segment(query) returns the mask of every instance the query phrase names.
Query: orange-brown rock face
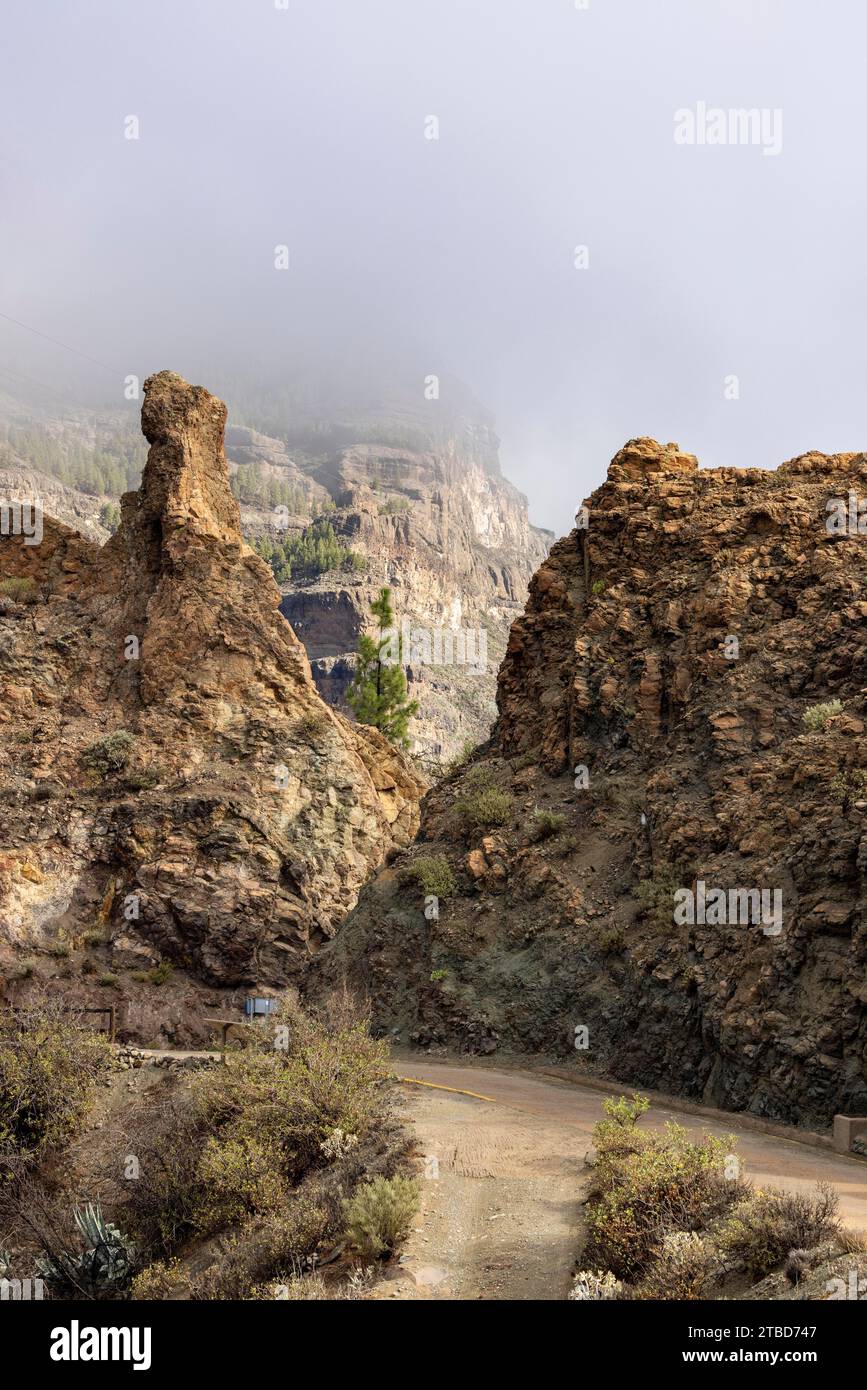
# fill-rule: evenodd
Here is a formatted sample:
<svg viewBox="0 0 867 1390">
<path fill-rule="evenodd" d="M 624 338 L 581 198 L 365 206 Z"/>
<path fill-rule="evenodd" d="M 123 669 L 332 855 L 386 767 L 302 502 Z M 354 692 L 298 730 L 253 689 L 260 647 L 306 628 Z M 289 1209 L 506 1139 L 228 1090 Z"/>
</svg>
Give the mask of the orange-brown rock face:
<svg viewBox="0 0 867 1390">
<path fill-rule="evenodd" d="M 699 470 L 692 456 L 644 438 L 628 442 L 612 462 L 607 480 L 588 501 L 587 524 L 556 544 L 533 580 L 525 615 L 514 623 L 499 680 L 497 738 L 473 766 L 436 789 L 426 800 L 421 843 L 410 855 L 445 855 L 458 885 L 437 918 L 424 916 L 417 889 L 391 870 L 370 885 L 319 968 L 337 977 L 361 958 L 381 1021 L 417 1041 L 554 1053 L 621 1078 L 800 1122 L 825 1123 L 837 1109 L 862 1114 L 867 1106 L 867 735 L 867 535 L 829 526 L 829 500 L 867 499 L 867 456 L 807 454 L 774 470 Z M 761 921 L 732 892 L 768 892 L 769 912 Z M 726 894 L 722 912 L 698 909 L 698 883 Z M 577 1027 L 589 1028 L 589 1047 L 575 1050 Z M 494 812 L 501 824 L 472 823 Z"/>
<path fill-rule="evenodd" d="M 124 496 L 120 530 L 102 549 L 46 517 L 42 544 L 29 546 L 16 536 L 0 539 L 0 577 L 30 580 L 0 589 L 0 733 L 4 748 L 3 802 L 0 806 L 0 950 L 10 957 L 57 940 L 75 948 L 87 932 L 102 931 L 110 942 L 113 969 L 165 959 L 214 984 L 286 983 L 353 904 L 359 885 L 392 847 L 412 839 L 422 785 L 404 756 L 373 730 L 356 727 L 325 706 L 314 688 L 304 650 L 278 609 L 280 596 L 267 566 L 243 543 L 223 451 L 226 407 L 206 391 L 164 371 L 146 381 L 141 424 L 151 447 L 140 491 Z"/>
<path fill-rule="evenodd" d="M 370 627 L 370 605 L 383 585 L 391 586 L 398 623 L 471 643 L 476 659 L 412 660 L 412 640 L 407 640 L 409 693 L 420 705 L 409 732 L 416 752 L 430 762 L 444 762 L 488 738 L 495 715 L 496 677 L 509 628 L 522 609 L 530 579 L 553 537 L 529 525 L 526 500 L 500 473 L 495 435 L 488 428 L 467 422 L 426 450 L 364 444 L 344 449 L 316 473 L 338 505 L 329 518 L 346 544 L 364 556 L 364 568 L 360 573 L 328 572 L 313 580 L 302 578 L 285 584 L 282 610 L 307 648 L 316 684 L 329 703 L 344 707 L 360 633 Z"/>
</svg>

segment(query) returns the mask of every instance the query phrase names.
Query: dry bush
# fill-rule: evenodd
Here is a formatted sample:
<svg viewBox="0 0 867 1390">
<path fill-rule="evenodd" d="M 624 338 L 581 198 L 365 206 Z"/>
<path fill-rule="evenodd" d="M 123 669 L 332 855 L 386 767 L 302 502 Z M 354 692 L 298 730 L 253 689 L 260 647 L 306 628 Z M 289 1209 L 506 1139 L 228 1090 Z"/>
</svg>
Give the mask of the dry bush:
<svg viewBox="0 0 867 1390">
<path fill-rule="evenodd" d="M 719 1255 L 706 1238 L 696 1232 L 677 1231 L 666 1234 L 653 1262 L 633 1292 L 633 1296 L 638 1300 L 687 1301 L 701 1299 L 707 1285 L 719 1272 Z"/>
<path fill-rule="evenodd" d="M 830 721 L 842 712 L 843 706 L 838 697 L 826 702 L 807 707 L 802 714 L 802 724 L 808 732 L 815 732 L 824 730 Z"/>
<path fill-rule="evenodd" d="M 65 1013 L 60 1006 L 46 1001 L 18 1011 L 0 1014 L 0 1166 L 13 1155 L 32 1159 L 71 1140 L 82 1127 L 98 1083 L 107 1076 L 111 1065 L 111 1051 L 105 1036 L 86 1029 L 74 1015 Z"/>
<path fill-rule="evenodd" d="M 570 1301 L 618 1301 L 624 1297 L 624 1286 L 608 1271 L 581 1270 L 574 1275 L 572 1287 L 568 1296 Z"/>
<path fill-rule="evenodd" d="M 35 603 L 39 597 L 39 591 L 34 580 L 29 577 L 12 577 L 0 581 L 0 596 L 10 598 L 13 602 L 25 604 Z"/>
<path fill-rule="evenodd" d="M 502 788 L 491 786 L 471 791 L 468 795 L 455 803 L 455 812 L 460 818 L 466 831 L 505 825 L 510 822 L 514 813 L 515 802 L 511 794 Z"/>
<path fill-rule="evenodd" d="M 563 830 L 567 823 L 567 818 L 564 814 L 536 808 L 533 813 L 530 824 L 528 835 L 532 842 L 536 842 L 547 839 Z"/>
<path fill-rule="evenodd" d="M 402 883 L 416 885 L 425 896 L 431 895 L 444 899 L 448 898 L 455 893 L 456 885 L 454 874 L 447 858 L 443 854 L 421 855 L 400 871 L 400 879 Z"/>
<path fill-rule="evenodd" d="M 747 1269 L 753 1277 L 762 1278 L 777 1266 L 794 1250 L 809 1251 L 839 1235 L 837 1194 L 831 1186 L 822 1183 L 816 1185 L 815 1195 L 769 1190 L 750 1192 L 731 1214 L 716 1236 L 716 1243 L 724 1256 Z"/>
<path fill-rule="evenodd" d="M 209 1195 L 199 1167 L 206 1140 L 205 1126 L 189 1095 L 174 1091 L 166 1097 L 148 1096 L 129 1118 L 121 1142 L 122 1152 L 135 1155 L 139 1165 L 139 1178 L 118 1185 L 122 1224 L 131 1230 L 147 1258 L 156 1259 L 171 1255 L 186 1238 L 196 1230 L 199 1214 L 207 1206 Z"/>
<path fill-rule="evenodd" d="M 305 1267 L 313 1264 L 317 1250 L 334 1230 L 325 1208 L 317 1203 L 315 1190 L 308 1192 L 302 1190 L 292 1196 L 281 1209 L 253 1222 L 223 1242 L 219 1257 L 211 1266 L 191 1281 L 190 1292 L 193 1299 L 212 1300 L 244 1300 L 255 1296 L 253 1291 L 271 1282 L 285 1282 Z"/>
<path fill-rule="evenodd" d="M 407 1137 L 390 1107 L 385 1045 L 372 1039 L 355 1001 L 345 993 L 329 1000 L 317 1017 L 289 1007 L 252 1031 L 246 1051 L 227 1054 L 223 1066 L 193 1075 L 184 1094 L 176 1091 L 160 1105 L 151 1094 L 129 1124 L 123 1143 L 140 1161 L 140 1179 L 124 1184 L 122 1220 L 151 1261 L 165 1261 L 193 1236 L 231 1233 L 223 1257 L 191 1283 L 192 1297 L 249 1298 L 251 1288 L 291 1275 L 296 1263 L 314 1260 L 324 1242 L 338 1239 L 343 1227 L 345 1203 L 360 1181 L 373 1175 L 392 1178 L 406 1159 Z"/>
<path fill-rule="evenodd" d="M 198 1230 L 206 1234 L 242 1223 L 249 1215 L 273 1210 L 288 1198 L 288 1189 L 279 1169 L 279 1155 L 258 1141 L 248 1136 L 242 1139 L 212 1135 L 207 1140 L 199 1162 L 197 1175 L 206 1190 L 196 1206 L 194 1221 Z"/>
<path fill-rule="evenodd" d="M 144 1268 L 133 1280 L 130 1287 L 129 1296 L 132 1301 L 166 1301 L 178 1295 L 185 1287 L 185 1276 L 178 1260 L 156 1261 Z"/>
<path fill-rule="evenodd" d="M 842 1253 L 851 1254 L 862 1254 L 867 1253 L 867 1231 L 863 1230 L 853 1231 L 842 1227 L 837 1236 L 837 1242 Z"/>
<path fill-rule="evenodd" d="M 198 1110 L 208 1131 L 227 1126 L 235 1139 L 252 1139 L 274 1150 L 282 1174 L 292 1183 L 326 1162 L 322 1146 L 337 1129 L 362 1141 L 380 1122 L 385 1101 L 382 1084 L 387 1076 L 387 1045 L 371 1037 L 365 1024 L 355 1023 L 335 1030 L 320 1020 L 296 1011 L 282 1013 L 256 1030 L 256 1037 L 243 1053 L 227 1054 L 226 1065 L 212 1072 L 202 1073 L 192 1082 Z"/>
</svg>

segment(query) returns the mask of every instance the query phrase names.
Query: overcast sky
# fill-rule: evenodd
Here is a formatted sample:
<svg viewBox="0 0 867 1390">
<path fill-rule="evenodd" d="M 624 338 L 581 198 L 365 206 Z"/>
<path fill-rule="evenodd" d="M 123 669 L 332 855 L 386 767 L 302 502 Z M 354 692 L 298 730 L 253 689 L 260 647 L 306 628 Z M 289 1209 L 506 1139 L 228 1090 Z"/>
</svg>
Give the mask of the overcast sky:
<svg viewBox="0 0 867 1390">
<path fill-rule="evenodd" d="M 505 471 L 530 497 L 532 518 L 561 534 L 570 529 L 576 504 L 603 479 L 608 459 L 627 438 L 644 433 L 679 442 L 707 465 L 773 466 L 798 452 L 867 448 L 864 369 L 867 101 L 863 70 L 867 12 L 852 0 L 591 0 L 585 10 L 570 0 L 285 0 L 89 0 L 42 0 L 6 10 L 0 108 L 0 310 L 106 363 L 108 382 L 168 366 L 194 378 L 207 362 L 212 390 L 240 364 L 274 366 L 338 347 L 345 360 L 411 362 L 423 374 L 456 373 L 494 413 Z M 767 155 L 762 144 L 678 144 L 674 113 L 706 107 L 781 110 L 782 149 Z M 68 355 L 0 319 L 0 373 L 62 374 Z M 274 269 L 274 247 L 289 246 L 289 271 Z M 575 269 L 575 246 L 587 246 L 587 268 Z M 126 139 L 129 115 L 139 121 L 139 139 Z"/>
</svg>

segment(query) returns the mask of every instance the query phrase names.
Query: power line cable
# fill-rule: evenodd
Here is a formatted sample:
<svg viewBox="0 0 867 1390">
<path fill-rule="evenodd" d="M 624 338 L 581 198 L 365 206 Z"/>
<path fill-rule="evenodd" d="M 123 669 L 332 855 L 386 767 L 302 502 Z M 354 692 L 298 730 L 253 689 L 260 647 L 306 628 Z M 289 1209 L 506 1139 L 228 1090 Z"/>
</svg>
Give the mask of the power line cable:
<svg viewBox="0 0 867 1390">
<path fill-rule="evenodd" d="M 0 318 L 39 337 L 76 355 L 108 372 L 116 376 L 116 369 L 67 344 L 28 325 L 0 311 Z"/>
<path fill-rule="evenodd" d="M 68 396 L 63 388 L 49 385 L 29 376 L 0 365 L 0 373 L 19 381 L 34 385 L 48 393 L 68 403 Z"/>
</svg>

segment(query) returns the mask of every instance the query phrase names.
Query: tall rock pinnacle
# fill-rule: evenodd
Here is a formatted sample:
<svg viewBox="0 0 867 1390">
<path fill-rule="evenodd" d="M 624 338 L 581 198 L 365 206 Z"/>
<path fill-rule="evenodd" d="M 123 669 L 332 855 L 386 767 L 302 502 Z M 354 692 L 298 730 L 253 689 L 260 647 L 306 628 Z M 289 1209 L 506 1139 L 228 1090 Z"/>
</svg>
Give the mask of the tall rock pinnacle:
<svg viewBox="0 0 867 1390">
<path fill-rule="evenodd" d="M 360 885 L 393 845 L 406 843 L 415 832 L 422 784 L 406 758 L 374 730 L 351 724 L 324 704 L 313 685 L 305 652 L 278 608 L 280 596 L 268 567 L 244 544 L 223 450 L 225 404 L 173 373 L 161 371 L 146 381 L 141 425 L 151 446 L 140 489 L 123 497 L 121 526 L 102 549 L 47 518 L 42 545 L 25 547 L 17 536 L 0 541 L 0 574 L 25 580 L 27 603 L 0 597 L 0 734 L 17 749 L 9 798 L 0 811 L 0 954 L 60 939 L 74 946 L 95 923 L 104 925 L 115 971 L 163 959 L 215 985 L 281 984 L 290 980 L 352 905 Z M 133 987 L 126 1007 L 136 1009 Z"/>
</svg>

